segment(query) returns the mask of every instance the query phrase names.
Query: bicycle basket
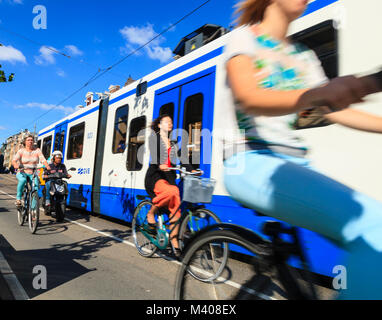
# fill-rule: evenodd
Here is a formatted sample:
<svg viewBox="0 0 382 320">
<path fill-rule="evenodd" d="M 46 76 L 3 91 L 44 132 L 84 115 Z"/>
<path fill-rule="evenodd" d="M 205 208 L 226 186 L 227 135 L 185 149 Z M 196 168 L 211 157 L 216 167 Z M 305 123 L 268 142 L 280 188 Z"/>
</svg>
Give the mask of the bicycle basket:
<svg viewBox="0 0 382 320">
<path fill-rule="evenodd" d="M 183 189 L 183 195 L 182 200 L 192 203 L 210 203 L 212 200 L 212 196 L 216 182 L 215 179 L 195 177 L 196 176 L 187 176 L 184 178 Z"/>
</svg>

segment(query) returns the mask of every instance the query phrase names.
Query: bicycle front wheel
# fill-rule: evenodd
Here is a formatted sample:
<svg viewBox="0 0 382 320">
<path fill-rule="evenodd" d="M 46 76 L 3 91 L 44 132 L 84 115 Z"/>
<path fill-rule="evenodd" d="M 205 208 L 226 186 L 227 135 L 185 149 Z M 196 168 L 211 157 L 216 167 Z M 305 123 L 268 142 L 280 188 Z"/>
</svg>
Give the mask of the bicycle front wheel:
<svg viewBox="0 0 382 320">
<path fill-rule="evenodd" d="M 17 208 L 18 214 L 18 224 L 21 226 L 23 226 L 24 223 L 28 213 L 28 201 L 26 191 L 24 191 L 22 197 L 23 200 L 24 198 L 24 202 L 23 205 Z"/>
<path fill-rule="evenodd" d="M 20 226 L 24 226 L 23 225 L 25 221 L 26 215 L 26 209 L 23 207 L 19 207 L 20 208 L 17 208 L 18 213 L 17 215 L 18 219 L 18 223 Z"/>
<path fill-rule="evenodd" d="M 31 193 L 30 204 L 28 215 L 28 222 L 30 231 L 33 235 L 36 231 L 39 223 L 39 197 L 37 191 L 35 191 Z"/>
<path fill-rule="evenodd" d="M 194 278 L 200 281 L 211 281 L 220 276 L 224 269 L 228 256 L 228 243 L 221 243 L 217 246 L 212 244 L 205 246 L 203 251 L 198 251 L 198 259 L 194 258 L 192 262 L 189 266 L 188 271 Z M 183 250 L 192 236 L 197 232 L 208 226 L 220 223 L 221 222 L 217 215 L 211 211 L 203 208 L 202 208 L 188 212 L 181 224 L 179 235 L 179 244 Z M 200 273 L 199 271 L 201 267 L 206 272 Z"/>
<path fill-rule="evenodd" d="M 135 245 L 140 255 L 146 257 L 150 257 L 156 252 L 157 248 L 141 231 L 148 227 L 147 215 L 150 210 L 154 205 L 149 201 L 145 200 L 139 204 L 135 210 L 134 215 L 132 222 L 132 233 Z"/>
<path fill-rule="evenodd" d="M 269 244 L 261 240 L 255 243 L 243 237 L 237 232 L 229 230 L 214 230 L 201 235 L 199 238 L 195 238 L 191 244 L 187 247 L 183 257 L 182 264 L 177 273 L 175 287 L 175 300 L 249 300 L 273 299 L 273 292 L 280 288 L 272 280 L 271 264 L 263 257 L 270 256 L 271 250 Z M 223 271 L 218 277 L 214 277 L 214 271 L 211 273 L 209 265 L 214 263 L 212 254 L 206 256 L 205 251 L 209 252 L 214 247 L 216 252 L 228 245 L 230 246 L 228 257 Z M 211 281 L 198 281 L 194 274 L 198 275 L 202 278 L 212 277 Z M 204 263 L 199 263 L 201 254 L 204 258 Z M 195 267 L 195 261 L 197 261 L 198 268 Z M 194 270 L 191 273 L 190 268 Z"/>
</svg>

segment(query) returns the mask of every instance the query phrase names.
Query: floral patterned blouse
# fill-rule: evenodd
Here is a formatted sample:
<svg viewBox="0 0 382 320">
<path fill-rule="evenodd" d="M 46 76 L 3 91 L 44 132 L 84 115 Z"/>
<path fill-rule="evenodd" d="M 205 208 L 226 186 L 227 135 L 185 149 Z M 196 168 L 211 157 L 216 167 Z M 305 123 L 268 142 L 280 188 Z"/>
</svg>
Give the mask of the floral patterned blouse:
<svg viewBox="0 0 382 320">
<path fill-rule="evenodd" d="M 309 88 L 320 86 L 328 81 L 319 61 L 314 52 L 302 45 L 298 44 L 284 43 L 276 40 L 265 34 L 261 34 L 257 29 L 258 34 L 254 33 L 249 26 L 243 26 L 231 32 L 231 34 L 225 49 L 225 62 L 233 57 L 239 55 L 247 55 L 253 60 L 254 76 L 259 87 L 274 90 L 291 90 Z M 281 116 L 255 116 L 246 114 L 232 95 L 228 102 L 235 110 L 238 127 L 245 132 L 246 141 L 255 142 L 259 144 L 269 146 L 273 145 L 284 146 L 306 150 L 308 149 L 296 130 L 294 125 L 297 120 L 297 114 L 292 114 Z"/>
</svg>

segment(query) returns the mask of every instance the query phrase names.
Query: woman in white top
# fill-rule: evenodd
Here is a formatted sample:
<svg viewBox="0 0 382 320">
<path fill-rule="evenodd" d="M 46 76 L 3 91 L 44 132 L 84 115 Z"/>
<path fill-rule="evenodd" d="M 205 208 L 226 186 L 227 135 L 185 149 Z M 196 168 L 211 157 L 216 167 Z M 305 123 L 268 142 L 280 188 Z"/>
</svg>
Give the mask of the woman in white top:
<svg viewBox="0 0 382 320">
<path fill-rule="evenodd" d="M 370 299 L 382 297 L 382 278 L 379 273 L 382 266 L 382 204 L 339 183 L 311 169 L 306 158 L 307 146 L 295 130 L 299 112 L 313 108 L 328 121 L 364 131 L 382 133 L 382 117 L 347 108 L 352 104 L 362 102 L 366 95 L 380 91 L 379 84 L 370 77 L 358 78 L 354 76 L 340 77 L 329 81 L 325 76 L 319 61 L 312 51 L 300 45 L 291 43 L 286 36 L 289 24 L 306 10 L 308 0 L 246 0 L 241 3 L 238 10 L 240 28 L 233 31 L 225 50 L 227 75 L 233 98 L 228 102 L 235 111 L 238 125 L 245 133 L 245 151 L 235 154 L 225 161 L 224 184 L 232 197 L 246 206 L 265 214 L 324 235 L 352 253 L 346 264 L 348 272 L 348 290 L 342 291 L 342 298 Z"/>
</svg>

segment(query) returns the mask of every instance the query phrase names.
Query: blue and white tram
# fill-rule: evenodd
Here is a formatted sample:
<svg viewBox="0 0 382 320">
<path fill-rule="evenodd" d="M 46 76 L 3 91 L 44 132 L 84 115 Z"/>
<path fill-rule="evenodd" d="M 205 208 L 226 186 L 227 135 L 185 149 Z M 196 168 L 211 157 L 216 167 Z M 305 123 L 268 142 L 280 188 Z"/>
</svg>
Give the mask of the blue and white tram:
<svg viewBox="0 0 382 320">
<path fill-rule="evenodd" d="M 55 149 L 63 151 L 65 166 L 78 168 L 69 182 L 68 205 L 126 221 L 131 221 L 133 212 L 138 202 L 136 196 L 145 194 L 144 179 L 150 161 L 147 143 L 148 133 L 142 134 L 141 130 L 149 126 L 152 120 L 162 113 L 172 114 L 175 129 L 179 128 L 190 132 L 189 140 L 181 145 L 189 145 L 193 158 L 201 158 L 200 165 L 206 176 L 217 179 L 212 204 L 205 205 L 217 214 L 222 221 L 236 223 L 256 230 L 263 220 L 268 218 L 256 216 L 253 211 L 242 207 L 228 196 L 222 180 L 224 140 L 212 134 L 212 139 L 200 138 L 200 129 L 211 132 L 236 130 L 233 112 L 224 108 L 227 91 L 224 63 L 224 46 L 231 33 L 227 33 L 215 40 L 185 54 L 186 49 L 195 38 L 185 37 L 175 50 L 182 57 L 111 94 L 106 98 L 96 101 L 61 120 L 39 131 L 39 143 L 46 157 Z M 381 52 L 381 45 L 374 39 L 370 30 L 382 30 L 380 20 L 376 12 L 382 12 L 382 3 L 378 0 L 369 0 L 366 16 L 375 15 L 375 19 L 362 19 L 362 23 L 358 23 L 365 8 L 359 1 L 345 0 L 315 0 L 310 2 L 307 13 L 295 22 L 291 31 L 296 39 L 313 48 L 321 59 L 328 77 L 368 70 L 380 63 L 378 54 L 370 55 L 365 61 L 358 58 L 368 52 Z M 316 150 L 311 156 L 314 165 L 327 174 L 381 200 L 375 181 L 382 181 L 382 172 L 378 169 L 382 159 L 382 148 L 367 147 L 382 142 L 380 136 L 359 133 L 333 125 L 325 128 L 304 129 L 307 142 Z M 301 230 L 309 258 L 313 266 L 313 271 L 326 276 L 333 276 L 332 270 L 345 253 L 318 235 L 307 230 Z M 374 171 L 372 180 L 357 172 L 360 163 Z M 378 101 L 376 97 L 375 101 L 363 106 L 375 112 L 382 112 L 372 105 Z M 138 159 L 142 145 L 144 151 L 142 164 Z M 360 42 L 354 41 L 355 36 L 361 37 L 363 49 L 359 49 Z M 358 152 L 354 150 L 354 140 L 357 144 Z M 201 28 L 195 35 L 200 37 Z"/>
</svg>

